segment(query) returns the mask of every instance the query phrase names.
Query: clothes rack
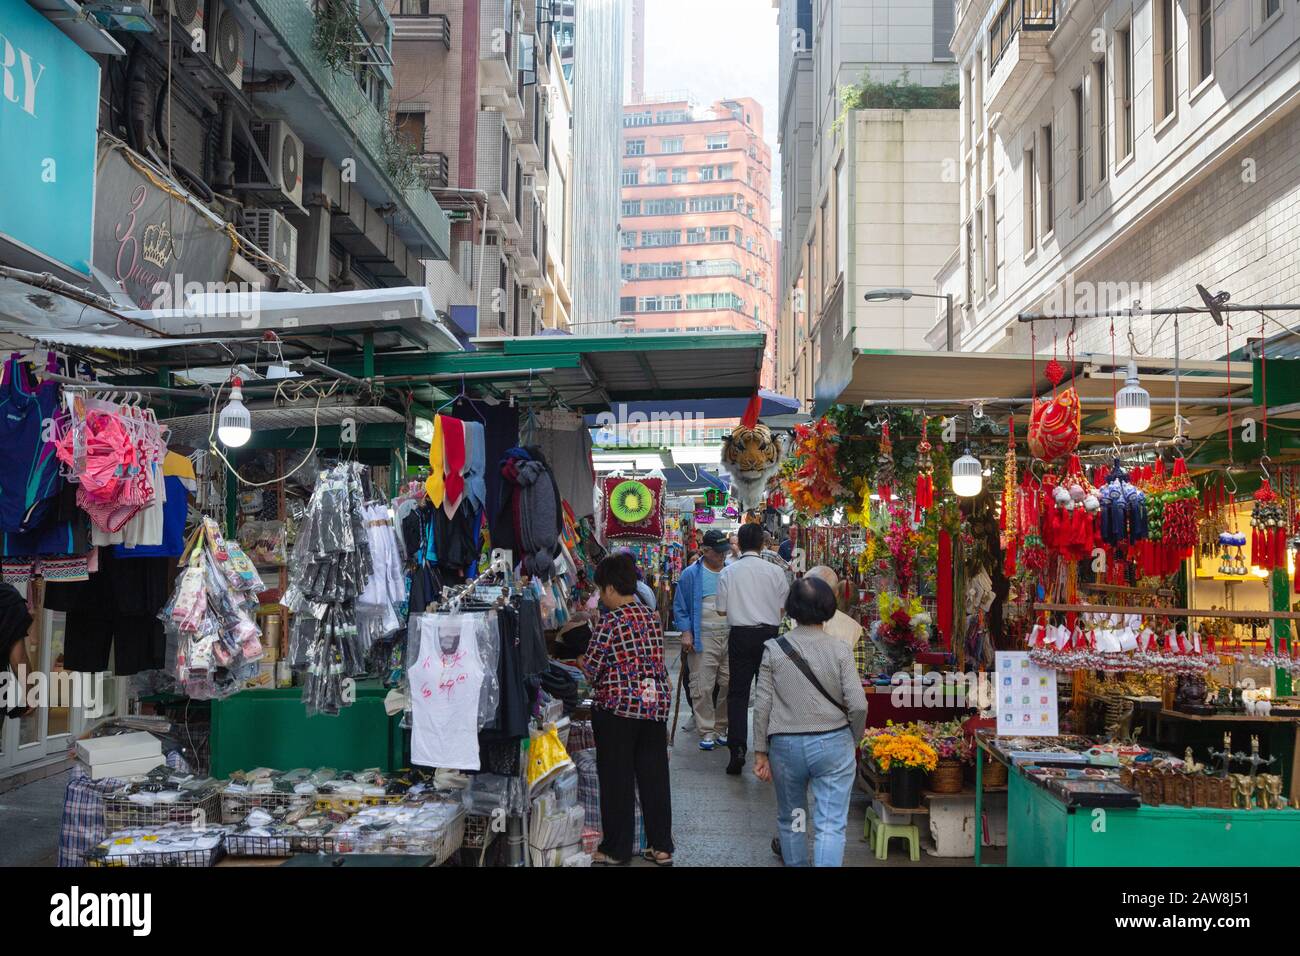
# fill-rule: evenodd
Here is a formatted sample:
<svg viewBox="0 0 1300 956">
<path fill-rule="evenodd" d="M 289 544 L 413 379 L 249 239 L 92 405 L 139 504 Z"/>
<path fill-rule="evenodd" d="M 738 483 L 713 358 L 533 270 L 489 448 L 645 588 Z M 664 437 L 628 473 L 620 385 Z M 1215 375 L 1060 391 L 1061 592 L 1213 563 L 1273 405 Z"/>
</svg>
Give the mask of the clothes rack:
<svg viewBox="0 0 1300 956">
<path fill-rule="evenodd" d="M 1201 618 L 1216 618 L 1238 620 L 1300 620 L 1300 612 L 1249 610 L 1227 610 L 1180 608 L 1175 607 L 1167 608 L 1144 606 L 1099 605 L 1060 603 L 1034 603 L 1033 611 L 1091 614 L 1112 614 Z"/>
</svg>

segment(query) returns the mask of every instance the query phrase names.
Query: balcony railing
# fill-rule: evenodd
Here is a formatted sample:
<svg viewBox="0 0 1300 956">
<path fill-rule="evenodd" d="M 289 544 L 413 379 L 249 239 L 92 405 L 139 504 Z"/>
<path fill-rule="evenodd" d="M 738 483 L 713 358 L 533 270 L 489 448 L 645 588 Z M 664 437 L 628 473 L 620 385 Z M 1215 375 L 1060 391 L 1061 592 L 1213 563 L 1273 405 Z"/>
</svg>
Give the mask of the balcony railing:
<svg viewBox="0 0 1300 956">
<path fill-rule="evenodd" d="M 428 12 L 429 0 L 403 0 L 400 13 L 392 14 L 395 40 L 417 40 L 439 42 L 449 52 L 451 45 L 451 27 L 449 17 L 445 14 L 432 14 Z"/>
<path fill-rule="evenodd" d="M 449 184 L 449 161 L 446 153 L 436 152 L 427 152 L 417 156 L 415 161 L 423 182 L 430 188 L 447 188 Z"/>
<path fill-rule="evenodd" d="M 1055 29 L 1057 18 L 1057 0 L 1005 0 L 992 20 L 989 30 L 989 69 L 992 74 L 1002 56 L 1020 31 L 1040 31 L 1049 32 Z"/>
</svg>

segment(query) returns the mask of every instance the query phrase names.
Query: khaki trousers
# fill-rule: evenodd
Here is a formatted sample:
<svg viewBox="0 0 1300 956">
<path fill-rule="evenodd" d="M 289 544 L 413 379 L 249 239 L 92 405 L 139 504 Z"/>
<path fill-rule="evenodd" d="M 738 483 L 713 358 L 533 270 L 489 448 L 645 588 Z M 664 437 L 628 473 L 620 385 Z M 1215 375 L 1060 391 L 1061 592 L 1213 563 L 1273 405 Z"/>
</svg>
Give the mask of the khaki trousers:
<svg viewBox="0 0 1300 956">
<path fill-rule="evenodd" d="M 687 658 L 690 671 L 690 689 L 697 730 L 701 737 L 725 736 L 728 732 L 727 697 L 729 672 L 727 647 L 728 629 L 725 616 L 718 614 L 714 608 L 713 598 L 704 600 L 701 640 L 702 650 L 690 653 Z M 715 708 L 713 692 L 716 683 L 718 689 L 717 704 Z"/>
</svg>

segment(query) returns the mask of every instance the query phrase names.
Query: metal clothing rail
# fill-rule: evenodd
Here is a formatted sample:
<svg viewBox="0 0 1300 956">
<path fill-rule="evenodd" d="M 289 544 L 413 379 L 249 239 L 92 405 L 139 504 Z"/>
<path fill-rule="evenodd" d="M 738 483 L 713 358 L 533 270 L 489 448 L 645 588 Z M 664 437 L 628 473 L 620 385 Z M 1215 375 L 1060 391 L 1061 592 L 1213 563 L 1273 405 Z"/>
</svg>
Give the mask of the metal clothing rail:
<svg viewBox="0 0 1300 956">
<path fill-rule="evenodd" d="M 124 394 L 138 393 L 142 395 L 160 395 L 192 398 L 211 395 L 211 386 L 201 385 L 193 389 L 179 389 L 156 386 L 146 386 L 130 384 L 118 384 L 89 381 L 52 373 L 37 372 L 42 378 L 60 383 L 66 386 L 98 391 L 118 392 Z"/>
<path fill-rule="evenodd" d="M 1300 612 L 1276 611 L 1254 611 L 1152 607 L 1148 606 L 1094 605 L 1083 604 L 1035 603 L 1032 609 L 1036 611 L 1093 614 L 1107 614 L 1207 618 L 1216 618 L 1236 620 L 1300 620 Z"/>
</svg>

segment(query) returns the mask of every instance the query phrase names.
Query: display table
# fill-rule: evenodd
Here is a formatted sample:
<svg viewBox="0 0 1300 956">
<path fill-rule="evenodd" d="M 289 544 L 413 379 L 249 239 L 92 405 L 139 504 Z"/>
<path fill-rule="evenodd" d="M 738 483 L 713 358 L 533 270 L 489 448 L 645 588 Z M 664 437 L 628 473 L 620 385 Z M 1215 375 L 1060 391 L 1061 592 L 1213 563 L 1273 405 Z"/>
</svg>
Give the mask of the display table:
<svg viewBox="0 0 1300 956">
<path fill-rule="evenodd" d="M 1300 810 L 1238 810 L 1168 806 L 1146 806 L 1122 809 L 1069 808 L 1053 794 L 1012 767 L 1009 776 L 1008 866 L 1135 866 L 1150 867 L 1197 866 L 1294 866 L 1300 858 Z"/>
<path fill-rule="evenodd" d="M 343 708 L 338 716 L 307 716 L 300 688 L 247 690 L 211 704 L 211 775 L 224 778 L 236 771 L 264 767 L 286 770 L 301 767 L 324 767 L 353 771 L 374 768 L 392 772 L 409 764 L 405 757 L 405 735 L 399 725 L 400 715 L 389 717 L 382 706 L 387 691 L 378 680 L 357 682 L 355 703 Z"/>
</svg>

